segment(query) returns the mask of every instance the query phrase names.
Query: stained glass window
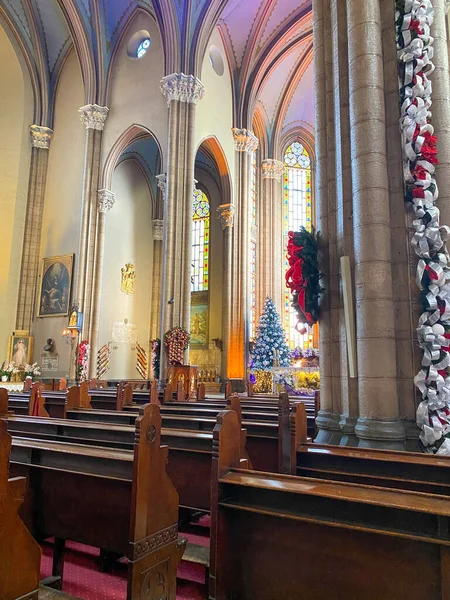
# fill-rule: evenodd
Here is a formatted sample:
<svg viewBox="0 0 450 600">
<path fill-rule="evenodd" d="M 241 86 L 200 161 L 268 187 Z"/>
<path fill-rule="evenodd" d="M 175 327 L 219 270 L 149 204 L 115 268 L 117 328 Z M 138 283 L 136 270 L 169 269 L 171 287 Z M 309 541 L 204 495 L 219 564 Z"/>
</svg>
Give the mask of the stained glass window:
<svg viewBox="0 0 450 600">
<path fill-rule="evenodd" d="M 294 142 L 287 148 L 284 158 L 284 187 L 283 210 L 283 226 L 285 243 L 284 247 L 287 248 L 287 235 L 289 231 L 297 231 L 302 225 L 311 231 L 312 206 L 311 161 L 308 152 L 300 142 Z M 291 305 L 291 292 L 286 287 L 284 298 L 284 312 L 283 319 L 288 343 L 291 348 L 309 346 L 309 334 L 301 335 L 298 330 L 302 328 L 302 324 L 298 324 L 296 314 Z M 286 258 L 285 263 L 285 271 L 289 266 Z"/>
<path fill-rule="evenodd" d="M 136 54 L 137 58 L 140 58 L 145 55 L 145 54 L 150 46 L 151 42 L 150 38 L 145 38 L 139 45 L 137 49 Z"/>
<path fill-rule="evenodd" d="M 192 256 L 191 279 L 191 291 L 207 291 L 209 282 L 209 245 L 210 223 L 210 204 L 207 196 L 202 190 L 194 189 L 193 200 L 193 217 L 192 240 Z"/>
</svg>

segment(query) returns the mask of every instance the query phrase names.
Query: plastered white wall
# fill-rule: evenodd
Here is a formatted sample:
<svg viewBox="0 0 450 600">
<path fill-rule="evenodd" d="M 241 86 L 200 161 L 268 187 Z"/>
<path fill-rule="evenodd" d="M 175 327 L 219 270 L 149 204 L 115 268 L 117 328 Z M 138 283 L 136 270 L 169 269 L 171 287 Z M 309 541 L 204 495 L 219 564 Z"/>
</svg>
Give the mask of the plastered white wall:
<svg viewBox="0 0 450 600">
<path fill-rule="evenodd" d="M 164 75 L 164 62 L 162 44 L 159 32 L 154 20 L 147 14 L 139 11 L 126 30 L 113 61 L 109 82 L 110 93 L 108 102 L 109 112 L 104 132 L 102 154 L 104 163 L 112 147 L 121 134 L 134 124 L 139 124 L 149 129 L 161 144 L 163 158 L 166 154 L 168 126 L 167 122 L 168 112 L 166 100 L 160 91 L 160 81 Z M 140 59 L 132 59 L 128 57 L 126 49 L 129 38 L 139 30 L 146 30 L 150 33 L 151 45 L 146 54 Z"/>
<path fill-rule="evenodd" d="M 12 334 L 15 326 L 25 218 L 31 151 L 29 127 L 32 123 L 33 113 L 31 86 L 27 72 L 23 71 L 15 51 L 5 31 L 0 24 L 0 198 L 0 363 L 6 358 L 8 337 Z"/>
<path fill-rule="evenodd" d="M 82 189 L 85 143 L 85 129 L 79 119 L 78 110 L 84 103 L 84 94 L 81 73 L 76 54 L 72 51 L 68 57 L 61 74 L 56 94 L 54 133 L 49 152 L 48 172 L 45 199 L 41 243 L 41 258 L 75 253 L 74 275 L 77 267 L 77 256 L 80 234 Z M 48 338 L 53 338 L 55 345 L 54 350 L 59 356 L 59 370 L 55 373 L 47 373 L 43 372 L 43 376 L 67 376 L 69 371 L 70 347 L 63 341 L 62 332 L 68 322 L 68 317 L 35 318 L 34 330 L 35 338 L 35 361 L 40 362 L 42 349 Z M 76 282 L 76 276 L 72 282 L 72 300 Z"/>
<path fill-rule="evenodd" d="M 231 80 L 224 47 L 217 28 L 211 36 L 205 56 L 202 68 L 201 80 L 205 86 L 205 93 L 204 97 L 197 106 L 196 125 L 196 148 L 198 148 L 203 140 L 214 135 L 218 140 L 225 154 L 232 180 L 234 180 L 235 166 L 235 155 L 234 142 L 232 134 L 233 122 L 233 104 Z M 209 56 L 209 48 L 213 44 L 220 50 L 225 66 L 225 70 L 222 76 L 217 75 L 211 64 Z"/>
<path fill-rule="evenodd" d="M 137 341 L 148 352 L 150 330 L 149 323 L 152 292 L 153 238 L 152 229 L 152 213 L 151 198 L 147 183 L 135 160 L 126 160 L 118 165 L 113 175 L 112 189 L 116 197 L 115 205 L 107 216 L 105 243 L 104 268 L 102 280 L 101 317 L 99 336 L 99 347 L 112 340 L 112 326 L 114 321 L 122 322 L 126 319 L 137 328 Z M 108 378 L 118 379 L 123 378 L 140 378 L 136 368 L 136 352 L 134 344 L 112 343 L 111 367 L 107 374 Z M 128 295 L 121 291 L 121 269 L 127 263 L 132 263 L 136 270 L 136 286 L 134 295 Z"/>
</svg>

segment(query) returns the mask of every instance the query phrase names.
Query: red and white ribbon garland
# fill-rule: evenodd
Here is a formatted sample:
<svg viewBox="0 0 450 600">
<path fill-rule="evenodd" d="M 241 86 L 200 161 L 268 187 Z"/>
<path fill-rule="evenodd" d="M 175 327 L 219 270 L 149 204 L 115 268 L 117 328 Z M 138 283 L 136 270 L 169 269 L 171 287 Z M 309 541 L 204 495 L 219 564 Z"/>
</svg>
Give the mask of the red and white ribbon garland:
<svg viewBox="0 0 450 600">
<path fill-rule="evenodd" d="M 450 236 L 450 227 L 440 225 L 438 208 L 435 204 L 438 198 L 438 190 L 434 176 L 437 162 L 436 141 L 431 123 L 432 87 L 429 77 L 433 70 L 433 39 L 430 33 L 434 12 L 431 0 L 397 0 L 397 54 L 399 65 L 399 83 L 401 102 L 401 114 L 400 123 L 404 156 L 404 177 L 406 198 L 411 204 L 415 215 L 412 245 L 419 258 L 416 279 L 421 291 L 424 311 L 420 317 L 417 332 L 419 345 L 423 349 L 422 368 L 413 381 L 422 394 L 422 401 L 417 410 L 417 424 L 421 428 L 420 439 L 426 451 L 441 454 L 450 454 L 450 377 L 448 371 L 450 363 L 450 277 L 449 258 L 446 243 Z"/>
</svg>

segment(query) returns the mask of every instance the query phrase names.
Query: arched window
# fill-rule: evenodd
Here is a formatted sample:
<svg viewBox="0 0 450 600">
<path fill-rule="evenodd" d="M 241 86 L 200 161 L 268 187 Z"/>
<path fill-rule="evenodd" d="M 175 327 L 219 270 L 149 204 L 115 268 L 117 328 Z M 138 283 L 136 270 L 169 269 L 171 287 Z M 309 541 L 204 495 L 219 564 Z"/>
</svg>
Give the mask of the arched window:
<svg viewBox="0 0 450 600">
<path fill-rule="evenodd" d="M 201 189 L 194 189 L 193 200 L 193 216 L 192 239 L 192 258 L 191 281 L 191 292 L 204 291 L 208 291 L 209 277 L 209 244 L 210 222 L 210 204 L 207 196 Z"/>
<path fill-rule="evenodd" d="M 284 157 L 284 184 L 283 225 L 285 240 L 287 245 L 287 235 L 289 231 L 298 231 L 302 225 L 311 231 L 312 203 L 311 172 L 311 162 L 309 154 L 302 144 L 296 141 L 287 148 Z M 308 334 L 303 335 L 297 330 L 302 328 L 297 323 L 297 316 L 291 305 L 292 298 L 290 292 L 286 287 L 284 301 L 284 325 L 289 345 L 292 349 L 298 346 L 302 348 L 309 345 L 310 339 Z M 287 271 L 288 264 L 286 259 L 285 267 Z"/>
</svg>

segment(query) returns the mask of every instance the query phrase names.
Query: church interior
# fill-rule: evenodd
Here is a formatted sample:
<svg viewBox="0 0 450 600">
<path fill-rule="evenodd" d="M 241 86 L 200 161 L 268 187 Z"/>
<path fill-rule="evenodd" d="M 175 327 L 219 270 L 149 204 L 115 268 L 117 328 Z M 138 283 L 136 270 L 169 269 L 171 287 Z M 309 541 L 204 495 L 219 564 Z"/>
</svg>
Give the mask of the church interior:
<svg viewBox="0 0 450 600">
<path fill-rule="evenodd" d="M 448 600 L 450 596 L 450 271 L 450 0 L 0 0 L 0 600 L 281 600 L 368 599 Z"/>
</svg>

